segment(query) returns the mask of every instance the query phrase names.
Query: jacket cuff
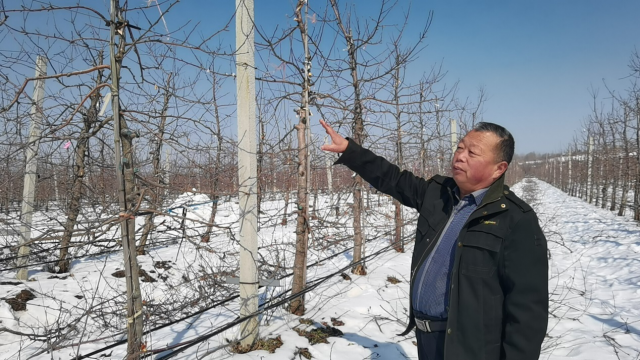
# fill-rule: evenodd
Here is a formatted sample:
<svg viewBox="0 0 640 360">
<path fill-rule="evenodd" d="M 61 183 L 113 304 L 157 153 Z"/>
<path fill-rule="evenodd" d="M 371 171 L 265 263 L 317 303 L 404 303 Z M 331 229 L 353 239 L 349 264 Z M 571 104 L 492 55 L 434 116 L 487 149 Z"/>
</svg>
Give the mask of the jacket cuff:
<svg viewBox="0 0 640 360">
<path fill-rule="evenodd" d="M 334 165 L 343 164 L 347 164 L 351 162 L 355 158 L 357 158 L 357 154 L 362 150 L 362 147 L 349 137 L 345 137 L 348 141 L 348 145 L 346 149 L 338 159 L 334 163 Z"/>
</svg>

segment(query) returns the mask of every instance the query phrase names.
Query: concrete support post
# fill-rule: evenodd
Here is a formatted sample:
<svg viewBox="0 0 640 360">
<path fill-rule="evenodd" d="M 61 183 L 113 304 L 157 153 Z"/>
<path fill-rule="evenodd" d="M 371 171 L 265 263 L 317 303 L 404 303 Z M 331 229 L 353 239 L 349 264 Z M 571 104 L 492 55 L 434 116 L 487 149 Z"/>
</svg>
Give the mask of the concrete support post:
<svg viewBox="0 0 640 360">
<path fill-rule="evenodd" d="M 240 317 L 248 316 L 256 312 L 258 308 L 258 299 L 257 292 L 259 282 L 256 263 L 257 255 L 257 190 L 256 125 L 254 35 L 254 0 L 236 0 L 236 64 L 238 147 L 238 166 L 240 221 Z M 252 345 L 258 335 L 258 317 L 253 317 L 240 325 L 241 346 Z"/>
<path fill-rule="evenodd" d="M 18 251 L 18 255 L 17 266 L 24 266 L 19 269 L 16 277 L 20 280 L 27 280 L 28 274 L 28 269 L 27 267 L 30 248 L 27 244 L 30 240 L 32 222 L 33 208 L 35 196 L 37 173 L 37 159 L 41 134 L 41 128 L 43 116 L 42 110 L 44 98 L 44 79 L 34 81 L 34 87 L 33 104 L 30 112 L 31 122 L 28 143 L 26 149 L 26 162 L 20 223 L 20 247 Z M 40 77 L 46 75 L 46 58 L 42 56 L 37 57 L 35 76 Z"/>
</svg>

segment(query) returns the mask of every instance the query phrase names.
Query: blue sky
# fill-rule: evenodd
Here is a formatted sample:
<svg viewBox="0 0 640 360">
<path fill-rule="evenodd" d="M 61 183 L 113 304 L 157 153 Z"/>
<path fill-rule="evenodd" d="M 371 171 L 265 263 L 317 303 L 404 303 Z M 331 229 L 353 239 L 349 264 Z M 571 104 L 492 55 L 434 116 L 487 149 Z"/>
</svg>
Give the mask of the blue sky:
<svg viewBox="0 0 640 360">
<path fill-rule="evenodd" d="M 640 49 L 640 1 L 549 0 L 473 1 L 450 0 L 446 1 L 417 2 L 412 5 L 415 12 L 424 13 L 431 8 L 435 12 L 433 24 L 429 33 L 428 44 L 419 61 L 429 63 L 435 60 L 442 60 L 444 67 L 448 72 L 447 81 L 461 80 L 461 94 L 468 93 L 472 98 L 478 87 L 485 86 L 488 96 L 483 119 L 505 125 L 516 137 L 516 153 L 557 151 L 564 149 L 589 114 L 592 101 L 589 92 L 590 87 L 598 89 L 603 102 L 609 104 L 604 81 L 611 88 L 619 91 L 629 87 L 628 62 L 634 48 Z"/>
<path fill-rule="evenodd" d="M 483 120 L 499 123 L 511 130 L 516 139 L 516 152 L 522 154 L 533 151 L 547 152 L 564 150 L 590 113 L 591 100 L 589 88 L 599 89 L 601 101 L 608 104 L 604 81 L 611 89 L 622 91 L 630 85 L 628 63 L 634 49 L 640 50 L 640 0 L 473 0 L 406 1 L 398 0 L 398 10 L 393 13 L 398 23 L 402 21 L 402 12 L 411 6 L 408 36 L 416 36 L 429 11 L 434 10 L 434 19 L 426 40 L 426 47 L 409 69 L 417 79 L 435 64 L 441 63 L 447 75 L 442 84 L 450 86 L 459 80 L 459 97 L 474 100 L 480 87 L 484 87 L 488 96 L 482 116 Z M 234 13 L 235 0 L 193 0 L 181 2 L 166 15 L 169 31 L 186 31 L 177 28 L 188 21 L 200 23 L 200 32 L 209 34 L 223 26 Z M 285 27 L 293 25 L 292 15 L 296 0 L 256 0 L 256 23 L 266 29 L 271 29 L 278 24 Z M 359 13 L 369 12 L 378 1 L 352 0 L 354 6 Z M 225 43 L 233 44 L 234 25 L 231 21 L 228 31 L 221 36 Z M 323 7 L 327 0 L 309 0 L 312 7 Z M 313 131 L 320 134 L 321 128 L 315 125 Z M 162 23 L 154 30 L 164 32 Z"/>
<path fill-rule="evenodd" d="M 397 4 L 403 9 L 411 9 L 408 35 L 416 34 L 429 10 L 434 10 L 434 18 L 426 42 L 427 46 L 411 68 L 418 76 L 440 61 L 447 74 L 444 83 L 451 84 L 459 80 L 459 97 L 476 98 L 479 87 L 484 86 L 488 99 L 484 106 L 483 120 L 499 123 L 510 129 L 516 137 L 516 153 L 561 151 L 581 128 L 591 109 L 590 87 L 598 89 L 602 101 L 608 104 L 605 83 L 612 89 L 622 91 L 629 86 L 628 67 L 629 57 L 636 47 L 640 51 L 640 0 L 477 0 L 401 1 Z M 295 1 L 256 0 L 256 22 L 268 28 L 276 23 L 289 24 Z M 194 17 L 227 14 L 232 11 L 233 1 L 215 1 L 208 4 Z M 359 13 L 371 6 L 368 0 L 356 0 L 355 6 Z M 402 11 L 395 11 L 399 23 Z"/>
<path fill-rule="evenodd" d="M 623 92 L 630 84 L 628 65 L 631 53 L 637 48 L 640 52 L 640 0 L 472 0 L 407 1 L 398 0 L 398 10 L 393 13 L 399 24 L 402 20 L 402 13 L 411 7 L 408 35 L 416 35 L 429 11 L 434 10 L 434 18 L 426 42 L 427 46 L 410 68 L 418 76 L 440 62 L 447 73 L 444 83 L 450 85 L 459 80 L 459 97 L 475 100 L 479 87 L 484 86 L 488 98 L 484 106 L 483 120 L 501 124 L 511 130 L 516 139 L 516 152 L 522 154 L 533 151 L 547 152 L 564 150 L 589 115 L 592 102 L 590 88 L 599 89 L 601 101 L 609 105 L 605 83 L 612 89 Z M 166 16 L 170 31 L 187 20 L 198 22 L 206 29 L 219 29 L 233 13 L 235 4 L 234 0 L 196 1 L 183 2 Z M 295 0 L 255 0 L 255 15 L 257 24 L 266 29 L 291 25 Z M 354 8 L 362 14 L 372 10 L 379 1 L 353 0 Z M 312 7 L 324 7 L 326 0 L 309 0 Z M 225 36 L 227 41 L 234 35 L 234 22 Z"/>
</svg>

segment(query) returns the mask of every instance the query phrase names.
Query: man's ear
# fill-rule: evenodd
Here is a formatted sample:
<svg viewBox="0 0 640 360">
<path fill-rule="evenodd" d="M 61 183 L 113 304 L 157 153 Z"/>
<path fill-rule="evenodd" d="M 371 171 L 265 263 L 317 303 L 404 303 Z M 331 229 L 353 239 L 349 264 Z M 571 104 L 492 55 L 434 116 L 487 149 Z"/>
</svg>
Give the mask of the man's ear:
<svg viewBox="0 0 640 360">
<path fill-rule="evenodd" d="M 494 173 L 494 181 L 496 180 L 503 175 L 506 171 L 508 167 L 508 163 L 506 161 L 502 161 L 496 165 L 496 169 Z"/>
</svg>

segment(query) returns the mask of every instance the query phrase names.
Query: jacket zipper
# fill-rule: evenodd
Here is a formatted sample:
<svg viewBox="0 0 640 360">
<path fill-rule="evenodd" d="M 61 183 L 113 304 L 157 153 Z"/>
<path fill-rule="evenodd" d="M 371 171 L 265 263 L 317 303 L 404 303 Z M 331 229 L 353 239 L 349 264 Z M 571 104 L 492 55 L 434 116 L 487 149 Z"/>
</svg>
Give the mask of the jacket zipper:
<svg viewBox="0 0 640 360">
<path fill-rule="evenodd" d="M 412 271 L 412 273 L 410 279 L 410 284 L 412 284 L 414 279 L 416 270 L 417 270 L 422 266 L 422 262 L 424 258 L 427 253 L 428 248 L 425 250 L 421 256 L 417 265 Z M 436 234 L 433 239 L 437 245 L 437 243 L 436 239 L 439 239 L 440 234 L 447 224 L 447 222 L 445 222 L 445 223 L 442 227 Z M 483 204 L 477 208 L 474 212 L 491 203 L 498 201 L 501 197 L 498 198 L 490 201 Z M 453 213 L 453 206 L 452 208 L 452 215 Z M 418 289 L 419 292 L 422 289 Z M 465 226 L 467 225 L 465 222 Z M 413 304 L 410 305 L 413 306 Z M 450 195 L 452 198 L 451 194 Z M 449 299 L 450 301 L 450 296 Z"/>
<path fill-rule="evenodd" d="M 410 279 L 410 285 L 414 283 L 413 282 L 415 275 L 416 270 L 418 270 L 422 265 L 423 260 L 429 249 L 429 245 L 423 253 L 416 266 L 417 267 L 412 270 L 412 273 Z M 433 243 L 437 244 L 438 241 L 441 233 L 447 225 L 448 221 L 447 222 L 446 221 L 442 227 L 441 227 L 433 238 Z M 448 191 L 450 198 L 451 203 L 453 203 L 453 196 L 450 189 L 448 189 Z M 450 217 L 452 213 L 453 215 L 454 208 L 453 204 L 451 207 L 451 212 Z M 413 306 L 412 304 L 409 305 Z"/>
<path fill-rule="evenodd" d="M 425 256 L 425 255 L 428 251 L 429 247 L 427 247 L 423 253 L 418 263 L 417 268 L 413 269 L 412 274 L 410 280 L 410 284 L 413 283 L 413 282 L 415 275 L 416 270 L 420 269 L 423 264 L 423 260 Z M 433 239 L 432 244 L 434 243 L 437 245 L 433 245 L 433 247 L 437 246 L 438 241 L 440 234 L 444 228 L 447 224 L 447 222 L 445 222 L 444 226 L 437 232 Z M 410 305 L 413 309 L 413 291 L 411 291 L 410 301 Z M 422 285 L 424 285 L 421 283 L 417 285 L 419 287 L 417 291 L 419 291 L 416 293 L 420 294 Z"/>
<path fill-rule="evenodd" d="M 474 212 L 477 211 L 483 207 L 487 205 L 497 201 L 502 197 L 498 197 L 498 198 L 485 203 L 480 205 Z M 447 305 L 447 308 L 450 308 L 451 299 L 451 295 L 449 294 L 449 301 Z M 463 229 L 467 226 L 469 221 L 466 222 L 468 223 L 465 223 L 462 229 Z M 449 292 L 451 292 L 451 288 L 447 289 L 445 290 Z M 450 276 L 453 274 L 449 274 Z M 453 281 L 453 279 L 450 280 Z"/>
<path fill-rule="evenodd" d="M 424 257 L 428 251 L 429 246 L 423 253 L 416 267 L 416 268 L 413 269 L 411 278 L 410 279 L 411 283 L 412 282 L 415 275 L 416 270 L 422 265 L 422 260 L 423 262 Z M 436 243 L 437 245 L 437 241 L 435 240 L 439 239 L 440 233 L 446 226 L 447 223 L 445 223 L 442 227 L 436 234 L 437 235 L 433 237 L 433 243 Z"/>
</svg>

